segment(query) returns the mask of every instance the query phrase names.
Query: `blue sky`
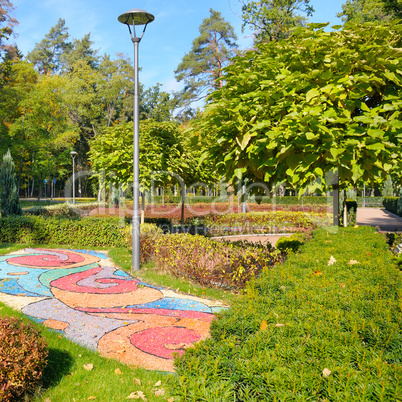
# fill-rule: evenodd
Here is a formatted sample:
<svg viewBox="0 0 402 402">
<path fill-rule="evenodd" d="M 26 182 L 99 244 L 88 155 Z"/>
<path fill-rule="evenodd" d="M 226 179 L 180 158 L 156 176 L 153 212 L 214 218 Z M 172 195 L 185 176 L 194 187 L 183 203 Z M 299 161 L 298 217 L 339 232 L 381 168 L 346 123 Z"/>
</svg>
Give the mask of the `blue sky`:
<svg viewBox="0 0 402 402">
<path fill-rule="evenodd" d="M 139 65 L 143 68 L 140 74 L 140 80 L 146 88 L 161 82 L 165 91 L 177 90 L 181 86 L 174 80 L 174 71 L 186 53 L 191 49 L 192 41 L 199 33 L 198 29 L 203 19 L 208 17 L 210 8 L 220 12 L 224 18 L 232 24 L 239 39 L 238 43 L 241 49 L 249 47 L 252 42 L 251 32 L 241 32 L 241 3 L 237 0 L 122 0 L 115 1 L 106 0 L 12 0 L 15 7 L 14 16 L 20 23 L 16 30 L 19 36 L 15 40 L 24 55 L 33 49 L 35 43 L 40 42 L 61 17 L 65 19 L 71 38 L 80 39 L 90 31 L 94 49 L 98 49 L 101 55 L 105 53 L 114 58 L 117 53 L 123 53 L 133 59 L 133 47 L 127 27 L 117 21 L 118 16 L 130 9 L 137 8 L 143 9 L 155 15 L 155 21 L 149 25 L 140 45 Z M 336 14 L 341 11 L 341 6 L 347 0 L 310 0 L 316 11 L 311 19 L 312 22 L 329 22 L 333 25 L 340 23 L 340 19 L 336 18 Z"/>
</svg>

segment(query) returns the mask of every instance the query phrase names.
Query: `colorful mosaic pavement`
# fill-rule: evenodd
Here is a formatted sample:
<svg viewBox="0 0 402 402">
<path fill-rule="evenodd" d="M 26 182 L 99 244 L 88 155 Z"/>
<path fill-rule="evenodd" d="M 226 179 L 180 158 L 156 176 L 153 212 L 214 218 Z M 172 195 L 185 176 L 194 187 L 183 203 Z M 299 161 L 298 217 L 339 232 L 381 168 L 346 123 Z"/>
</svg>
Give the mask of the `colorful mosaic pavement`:
<svg viewBox="0 0 402 402">
<path fill-rule="evenodd" d="M 89 348 L 97 350 L 102 355 L 151 370 L 174 371 L 173 362 L 175 353 L 182 354 L 187 347 L 209 336 L 210 324 L 214 317 L 213 313 L 225 308 L 223 304 L 187 295 L 179 294 L 167 289 L 152 286 L 135 279 L 125 272 L 116 268 L 105 253 L 85 250 L 26 249 L 21 251 L 0 257 L 0 301 L 15 308 L 52 329 L 63 332 L 66 337 Z"/>
</svg>

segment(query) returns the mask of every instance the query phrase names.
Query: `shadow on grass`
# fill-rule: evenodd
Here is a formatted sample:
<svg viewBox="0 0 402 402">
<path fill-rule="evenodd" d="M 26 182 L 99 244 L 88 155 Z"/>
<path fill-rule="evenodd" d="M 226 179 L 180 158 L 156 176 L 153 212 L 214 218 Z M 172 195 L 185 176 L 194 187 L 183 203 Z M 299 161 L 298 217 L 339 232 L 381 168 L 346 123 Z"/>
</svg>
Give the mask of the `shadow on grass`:
<svg viewBox="0 0 402 402">
<path fill-rule="evenodd" d="M 48 363 L 44 371 L 43 376 L 43 388 L 47 389 L 55 386 L 59 384 L 63 377 L 69 373 L 74 361 L 71 355 L 67 352 L 52 348 L 49 348 Z"/>
</svg>

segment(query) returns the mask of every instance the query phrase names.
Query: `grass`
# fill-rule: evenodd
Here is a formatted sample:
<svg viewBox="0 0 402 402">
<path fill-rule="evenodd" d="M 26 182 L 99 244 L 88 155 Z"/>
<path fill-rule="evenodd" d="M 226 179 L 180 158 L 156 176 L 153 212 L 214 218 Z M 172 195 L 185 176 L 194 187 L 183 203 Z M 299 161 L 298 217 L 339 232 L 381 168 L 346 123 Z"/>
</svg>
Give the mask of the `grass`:
<svg viewBox="0 0 402 402">
<path fill-rule="evenodd" d="M 111 401 L 123 401 L 133 392 L 142 391 L 148 401 L 174 401 L 169 393 L 169 385 L 175 375 L 130 367 L 117 361 L 101 357 L 97 353 L 70 341 L 59 333 L 48 329 L 42 325 L 34 323 L 45 339 L 49 348 L 48 365 L 43 377 L 44 381 L 42 386 L 32 398 L 33 401 L 61 401 L 81 401 L 88 400 Z M 230 302 L 236 296 L 231 293 L 194 285 L 186 281 L 157 273 L 152 264 L 147 264 L 139 271 L 134 273 L 134 276 L 149 283 L 167 287 L 183 293 Z M 127 248 L 102 249 L 109 251 L 109 255 L 115 264 L 129 272 L 131 268 L 131 252 Z M 0 243 L 0 256 L 29 247 L 52 248 L 75 248 L 67 245 L 47 245 Z M 0 302 L 0 316 L 14 316 L 19 317 L 26 321 L 30 318 Z M 87 364 L 93 364 L 93 370 L 88 371 L 83 367 Z M 165 394 L 160 396 L 155 395 L 155 391 L 164 390 Z M 99 247 L 90 249 L 103 250 Z"/>
</svg>

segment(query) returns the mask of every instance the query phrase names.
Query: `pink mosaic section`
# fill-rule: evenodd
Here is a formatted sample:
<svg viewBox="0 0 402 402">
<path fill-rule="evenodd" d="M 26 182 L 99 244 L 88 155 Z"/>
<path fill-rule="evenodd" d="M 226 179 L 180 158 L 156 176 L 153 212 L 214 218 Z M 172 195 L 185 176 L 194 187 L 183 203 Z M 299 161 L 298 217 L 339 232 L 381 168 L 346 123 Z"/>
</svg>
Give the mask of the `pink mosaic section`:
<svg viewBox="0 0 402 402">
<path fill-rule="evenodd" d="M 97 350 L 104 356 L 151 370 L 174 372 L 174 356 L 183 354 L 187 348 L 200 341 L 209 337 L 210 324 L 214 318 L 213 309 L 220 309 L 221 305 L 147 285 L 139 281 L 115 267 L 105 254 L 99 252 L 52 249 L 28 249 L 0 260 L 0 293 L 2 300 L 10 298 L 10 303 L 17 299 L 23 312 L 41 321 L 48 327 L 61 332 L 78 343 Z"/>
</svg>

